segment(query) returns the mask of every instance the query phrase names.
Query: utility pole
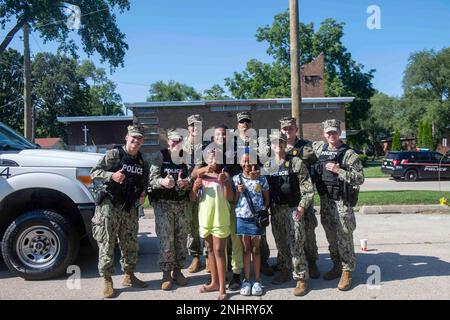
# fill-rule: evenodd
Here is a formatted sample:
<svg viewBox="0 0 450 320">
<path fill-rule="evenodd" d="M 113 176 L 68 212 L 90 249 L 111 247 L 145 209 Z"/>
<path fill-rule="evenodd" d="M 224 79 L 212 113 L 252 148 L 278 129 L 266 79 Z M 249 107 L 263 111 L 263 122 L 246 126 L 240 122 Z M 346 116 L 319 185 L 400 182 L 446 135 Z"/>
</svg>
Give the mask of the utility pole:
<svg viewBox="0 0 450 320">
<path fill-rule="evenodd" d="M 31 65 L 30 60 L 29 37 L 29 26 L 26 22 L 23 27 L 24 43 L 24 137 L 28 139 L 32 142 L 34 142 L 33 125 L 33 116 L 31 96 Z"/>
<path fill-rule="evenodd" d="M 303 137 L 302 123 L 301 110 L 301 84 L 300 67 L 299 56 L 300 58 L 299 49 L 299 35 L 298 0 L 290 0 L 290 53 L 291 75 L 291 99 L 292 97 L 291 111 L 292 117 L 296 118 L 296 122 L 298 130 L 298 137 L 301 138 Z"/>
</svg>

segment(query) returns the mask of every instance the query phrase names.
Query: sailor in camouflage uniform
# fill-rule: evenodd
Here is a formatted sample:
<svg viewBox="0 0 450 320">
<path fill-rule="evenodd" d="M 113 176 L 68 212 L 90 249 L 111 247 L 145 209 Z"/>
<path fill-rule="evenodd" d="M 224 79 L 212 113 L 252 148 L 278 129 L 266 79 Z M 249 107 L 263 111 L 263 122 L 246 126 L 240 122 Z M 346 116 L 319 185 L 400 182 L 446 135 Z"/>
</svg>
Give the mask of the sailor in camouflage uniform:
<svg viewBox="0 0 450 320">
<path fill-rule="evenodd" d="M 138 211 L 139 199 L 143 200 L 147 188 L 149 168 L 147 163 L 143 159 L 139 150 L 144 141 L 143 128 L 136 126 L 129 126 L 126 138 L 126 145 L 107 151 L 105 155 L 91 171 L 91 176 L 97 188 L 96 203 L 96 208 L 92 223 L 93 238 L 97 241 L 99 249 L 99 260 L 98 267 L 100 275 L 104 278 L 104 286 L 103 297 L 112 298 L 115 294 L 111 276 L 114 271 L 114 251 L 116 240 L 118 240 L 121 253 L 120 263 L 125 276 L 122 282 L 124 286 L 144 287 L 148 285 L 136 278 L 134 272 L 138 257 Z"/>
<path fill-rule="evenodd" d="M 286 158 L 288 160 L 293 157 L 300 157 L 308 169 L 309 173 L 313 172 L 312 165 L 318 160 L 312 148 L 312 142 L 301 138 L 299 139 L 297 135 L 298 130 L 295 117 L 285 117 L 280 120 L 280 128 L 282 133 L 286 134 L 287 139 Z M 320 272 L 315 261 L 318 259 L 318 250 L 315 232 L 315 228 L 319 225 L 315 213 L 313 202 L 311 205 L 306 209 L 305 216 L 305 229 L 306 233 L 305 252 L 308 261 L 309 275 L 311 278 L 315 279 L 320 277 Z"/>
<path fill-rule="evenodd" d="M 180 270 L 184 267 L 185 257 L 185 247 L 187 236 L 190 231 L 191 217 L 192 212 L 189 209 L 189 192 L 191 185 L 188 173 L 188 166 L 183 162 L 182 149 L 182 137 L 178 131 L 173 129 L 168 131 L 168 142 L 169 148 L 164 149 L 152 155 L 149 180 L 149 191 L 155 215 L 156 234 L 160 242 L 160 246 L 159 265 L 163 273 L 161 289 L 166 290 L 171 290 L 174 281 L 178 285 L 183 286 L 187 284 L 187 280 Z"/>
<path fill-rule="evenodd" d="M 353 209 L 356 204 L 359 187 L 364 181 L 363 167 L 356 153 L 339 139 L 340 132 L 340 120 L 332 119 L 324 121 L 324 136 L 327 142 L 319 141 L 313 143 L 313 148 L 318 158 L 316 168 L 317 178 L 316 187 L 320 196 L 321 204 L 320 212 L 322 224 L 324 228 L 329 245 L 330 256 L 333 262 L 333 268 L 324 275 L 324 279 L 329 280 L 340 278 L 338 289 L 343 291 L 350 290 L 352 283 L 352 273 L 355 269 L 356 259 L 354 251 L 353 232 L 357 226 Z"/>
<path fill-rule="evenodd" d="M 183 150 L 186 154 L 185 157 L 189 170 L 189 177 L 195 167 L 199 168 L 202 163 L 202 138 L 201 134 L 202 118 L 200 114 L 189 115 L 187 119 L 189 135 L 187 139 L 183 140 Z M 193 273 L 199 272 L 202 266 L 200 258 L 202 254 L 208 255 L 205 247 L 202 253 L 202 241 L 199 235 L 198 206 L 198 201 L 194 202 L 189 202 L 189 207 L 188 209 L 191 213 L 191 227 L 188 235 L 187 242 L 188 251 L 189 255 L 193 257 L 191 264 L 188 268 L 188 272 Z"/>
<path fill-rule="evenodd" d="M 270 134 L 271 147 L 276 156 L 264 164 L 264 172 L 268 173 L 267 178 L 270 187 L 272 232 L 274 236 L 278 252 L 278 266 L 282 270 L 283 274 L 289 272 L 292 266 L 292 274 L 297 283 L 296 287 L 292 293 L 297 296 L 302 296 L 307 293 L 308 266 L 304 248 L 306 239 L 305 224 L 305 213 L 307 208 L 311 206 L 314 192 L 313 187 L 308 170 L 300 157 L 292 157 L 287 160 L 285 151 L 287 140 L 286 135 L 278 131 Z M 272 283 L 279 284 L 286 281 L 277 281 L 277 276 Z"/>
</svg>

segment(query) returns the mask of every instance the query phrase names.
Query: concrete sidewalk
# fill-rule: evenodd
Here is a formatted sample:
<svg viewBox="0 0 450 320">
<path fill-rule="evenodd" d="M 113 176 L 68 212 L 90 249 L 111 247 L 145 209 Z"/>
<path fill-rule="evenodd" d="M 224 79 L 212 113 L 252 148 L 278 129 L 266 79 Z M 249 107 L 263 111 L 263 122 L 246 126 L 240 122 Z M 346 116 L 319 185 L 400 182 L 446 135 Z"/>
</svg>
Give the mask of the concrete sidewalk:
<svg viewBox="0 0 450 320">
<path fill-rule="evenodd" d="M 357 267 L 354 273 L 354 288 L 347 292 L 339 292 L 336 287 L 338 280 L 328 281 L 321 279 L 313 279 L 309 281 L 310 291 L 305 297 L 300 298 L 292 296 L 292 288 L 296 285 L 293 280 L 281 286 L 271 285 L 271 278 L 263 277 L 266 293 L 261 297 L 242 297 L 235 291 L 230 299 L 251 300 L 263 300 L 280 299 L 284 300 L 353 299 L 450 299 L 450 214 L 386 214 L 384 215 L 357 215 L 357 227 L 354 240 L 357 259 Z M 121 288 L 120 283 L 121 277 L 120 273 L 113 277 L 115 285 L 119 290 L 118 299 L 159 299 L 171 300 L 186 299 L 190 300 L 215 299 L 216 293 L 199 294 L 200 285 L 207 281 L 209 275 L 202 271 L 193 275 L 184 270 L 184 274 L 189 277 L 190 284 L 185 287 L 176 287 L 171 291 L 160 291 L 161 273 L 157 264 L 159 249 L 159 242 L 155 236 L 154 227 L 154 219 L 140 219 L 140 256 L 136 274 L 149 283 L 149 287 L 145 289 Z M 57 279 L 33 282 L 14 277 L 9 273 L 4 264 L 0 261 L 0 299 L 101 299 L 101 282 L 96 269 L 97 259 L 95 255 L 83 255 L 76 262 L 81 270 L 81 288 L 69 290 L 67 286 L 68 275 Z M 322 274 L 331 267 L 326 240 L 323 229 L 320 225 L 316 230 L 320 254 L 318 264 Z M 269 227 L 268 239 L 271 250 L 271 263 L 273 263 L 277 253 L 274 241 Z M 368 239 L 369 251 L 361 252 L 358 244 L 362 238 Z M 379 275 L 380 282 L 377 288 L 375 280 Z M 120 269 L 117 259 L 116 271 Z M 186 262 L 186 268 L 190 262 L 189 257 Z"/>
</svg>

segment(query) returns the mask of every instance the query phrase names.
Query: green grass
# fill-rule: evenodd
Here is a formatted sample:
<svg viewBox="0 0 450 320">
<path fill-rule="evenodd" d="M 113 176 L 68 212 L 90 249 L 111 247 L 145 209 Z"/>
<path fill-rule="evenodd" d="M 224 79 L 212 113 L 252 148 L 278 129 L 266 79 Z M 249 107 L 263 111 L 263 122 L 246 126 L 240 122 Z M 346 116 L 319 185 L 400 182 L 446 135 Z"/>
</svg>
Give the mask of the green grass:
<svg viewBox="0 0 450 320">
<path fill-rule="evenodd" d="M 365 191 L 359 193 L 359 198 L 357 208 L 366 205 L 400 205 L 439 204 L 439 200 L 442 196 L 450 200 L 450 191 L 441 192 L 437 191 Z M 319 206 L 321 202 L 317 193 L 314 197 L 314 205 Z M 151 208 L 147 197 L 143 207 L 147 209 Z"/>
<path fill-rule="evenodd" d="M 439 200 L 442 196 L 450 200 L 450 192 L 446 191 L 438 192 L 440 191 L 367 191 L 363 192 L 360 192 L 359 195 L 357 207 L 368 205 L 417 205 L 422 204 L 426 205 L 430 204 L 439 205 Z M 314 205 L 320 205 L 320 201 L 318 195 L 315 195 L 314 200 Z"/>
<path fill-rule="evenodd" d="M 381 161 L 368 161 L 367 163 L 367 167 L 364 168 L 364 174 L 365 178 L 386 178 L 390 176 L 381 172 Z"/>
</svg>

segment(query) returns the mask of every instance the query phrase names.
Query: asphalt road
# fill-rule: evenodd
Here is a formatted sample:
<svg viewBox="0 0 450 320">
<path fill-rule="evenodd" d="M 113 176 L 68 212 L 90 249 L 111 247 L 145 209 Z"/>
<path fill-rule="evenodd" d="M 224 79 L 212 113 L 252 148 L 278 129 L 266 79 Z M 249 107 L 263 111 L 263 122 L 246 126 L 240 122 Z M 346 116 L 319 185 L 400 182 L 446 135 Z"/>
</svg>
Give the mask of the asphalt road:
<svg viewBox="0 0 450 320">
<path fill-rule="evenodd" d="M 450 299 L 450 214 L 419 215 L 385 215 L 358 215 L 354 241 L 357 258 L 357 267 L 354 273 L 354 288 L 347 292 L 339 292 L 336 287 L 338 280 L 328 281 L 321 279 L 309 280 L 310 292 L 302 298 L 294 297 L 291 292 L 296 283 L 292 280 L 280 286 L 271 285 L 269 277 L 262 277 L 266 293 L 261 297 L 243 297 L 234 292 L 231 299 L 254 300 L 263 300 L 280 299 L 286 300 L 309 299 L 313 300 L 328 299 L 360 299 L 364 300 L 379 299 Z M 78 299 L 82 300 L 101 299 L 101 280 L 97 275 L 95 255 L 82 255 L 76 262 L 81 271 L 80 289 L 73 288 L 74 283 L 66 275 L 56 279 L 44 281 L 25 281 L 21 278 L 13 277 L 2 262 L 0 262 L 0 299 Z M 121 288 L 120 283 L 121 277 L 120 273 L 113 277 L 115 287 L 119 289 L 118 299 L 162 299 L 166 300 L 191 299 L 215 299 L 216 293 L 198 294 L 199 287 L 209 278 L 204 271 L 191 275 L 184 269 L 184 274 L 189 277 L 190 284 L 185 287 L 176 287 L 171 291 L 159 290 L 161 274 L 157 265 L 159 243 L 154 232 L 154 219 L 141 219 L 139 242 L 141 247 L 137 275 L 149 283 L 149 287 L 145 289 Z M 322 273 L 331 267 L 326 241 L 322 227 L 316 228 L 320 255 L 318 265 Z M 276 256 L 276 249 L 270 231 L 268 237 L 271 250 L 271 264 Z M 360 251 L 359 244 L 362 238 L 367 238 L 369 251 L 365 252 Z M 381 282 L 375 282 L 378 275 Z M 118 263 L 115 270 L 120 270 Z M 189 257 L 186 266 L 191 261 Z"/>
<path fill-rule="evenodd" d="M 384 178 L 369 178 L 371 179 L 366 179 L 364 183 L 361 187 L 361 191 L 366 191 L 389 190 L 413 190 L 446 191 L 450 191 L 450 180 L 440 181 L 425 181 L 407 182 L 402 180 L 396 181 L 392 179 Z"/>
</svg>

